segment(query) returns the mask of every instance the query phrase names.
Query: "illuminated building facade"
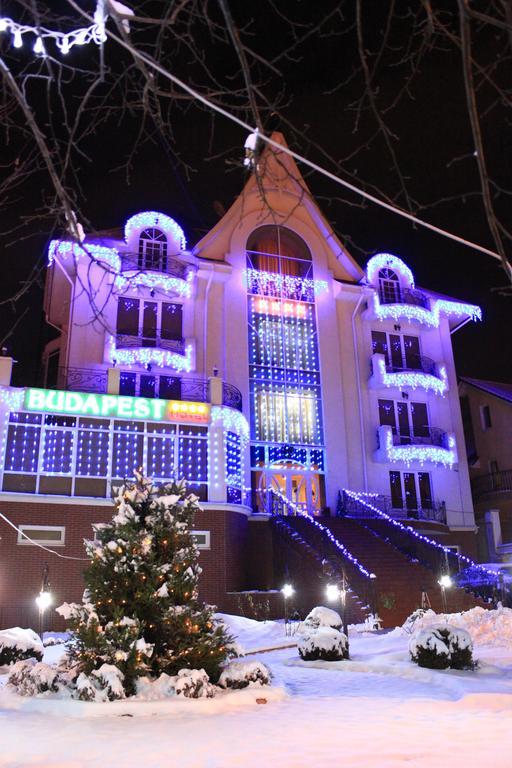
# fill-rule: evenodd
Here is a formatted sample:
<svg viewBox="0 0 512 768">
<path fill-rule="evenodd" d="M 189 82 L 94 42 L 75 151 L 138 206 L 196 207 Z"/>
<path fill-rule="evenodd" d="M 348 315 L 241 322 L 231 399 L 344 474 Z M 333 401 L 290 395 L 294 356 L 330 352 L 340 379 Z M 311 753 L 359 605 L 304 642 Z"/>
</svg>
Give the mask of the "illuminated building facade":
<svg viewBox="0 0 512 768">
<path fill-rule="evenodd" d="M 50 243 L 45 301 L 46 320 L 59 332 L 44 350 L 44 380 L 39 388 L 16 389 L 10 386 L 10 360 L 0 358 L 0 424 L 2 448 L 0 467 L 0 509 L 26 536 L 2 523 L 2 585 L 24 569 L 4 601 L 0 623 L 22 623 L 45 561 L 49 561 L 59 599 L 77 599 L 80 565 L 59 561 L 32 545 L 28 538 L 69 556 L 83 557 L 82 539 L 93 535 L 92 525 L 109 518 L 111 491 L 140 466 L 158 482 L 184 476 L 205 507 L 195 525 L 202 554 L 204 596 L 230 609 L 229 594 L 259 584 L 243 569 L 254 554 L 251 532 L 264 518 L 277 494 L 311 516 L 336 514 L 343 489 L 366 493 L 394 517 L 435 522 L 464 541 L 475 529 L 450 335 L 467 321 L 480 319 L 479 308 L 417 289 L 410 269 L 399 257 L 382 252 L 369 260 L 364 271 L 342 245 L 312 198 L 294 162 L 282 152 L 267 151 L 239 197 L 215 227 L 191 249 L 179 224 L 167 214 L 150 210 L 130 217 L 122 231 L 87 236 L 81 245 L 62 238 Z"/>
</svg>

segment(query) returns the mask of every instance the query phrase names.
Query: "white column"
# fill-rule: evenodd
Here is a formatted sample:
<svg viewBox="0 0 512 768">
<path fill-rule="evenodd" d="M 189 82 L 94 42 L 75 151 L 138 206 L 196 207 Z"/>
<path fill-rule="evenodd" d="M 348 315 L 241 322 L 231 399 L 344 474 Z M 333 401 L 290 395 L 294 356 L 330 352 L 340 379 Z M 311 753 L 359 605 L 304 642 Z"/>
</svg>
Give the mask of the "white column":
<svg viewBox="0 0 512 768">
<path fill-rule="evenodd" d="M 10 386 L 11 382 L 11 378 L 13 362 L 13 357 L 2 356 L 0 359 L 0 386 Z"/>
<path fill-rule="evenodd" d="M 499 509 L 493 509 L 485 511 L 486 534 L 490 556 L 494 559 L 499 559 L 496 548 L 502 544 L 502 537 Z"/>
<path fill-rule="evenodd" d="M 116 368 L 109 368 L 108 371 L 107 389 L 107 393 L 111 395 L 119 395 L 120 389 L 120 370 Z"/>
</svg>

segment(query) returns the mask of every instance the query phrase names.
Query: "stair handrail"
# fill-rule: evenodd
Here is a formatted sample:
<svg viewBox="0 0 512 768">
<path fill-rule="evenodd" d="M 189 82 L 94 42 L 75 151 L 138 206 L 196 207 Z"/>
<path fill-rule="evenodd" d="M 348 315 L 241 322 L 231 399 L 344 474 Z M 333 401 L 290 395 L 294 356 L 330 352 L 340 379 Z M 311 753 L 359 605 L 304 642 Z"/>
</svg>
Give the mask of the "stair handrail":
<svg viewBox="0 0 512 768">
<path fill-rule="evenodd" d="M 275 489 L 268 489 L 268 492 L 278 498 L 282 504 L 292 511 L 292 515 L 300 516 L 308 520 L 308 522 L 317 528 L 323 535 L 327 537 L 334 546 L 341 552 L 343 556 L 347 558 L 352 565 L 358 568 L 359 572 L 367 579 L 375 579 L 376 575 L 365 568 L 362 564 L 332 533 L 327 527 L 323 525 L 311 515 L 296 505 L 289 499 Z M 272 514 L 276 514 L 274 511 Z"/>
<path fill-rule="evenodd" d="M 499 574 L 474 561 L 470 558 L 460 553 L 455 554 L 452 550 L 427 536 L 420 533 L 410 526 L 406 525 L 392 517 L 378 508 L 364 497 L 366 495 L 371 498 L 376 494 L 365 494 L 364 492 L 357 492 L 347 489 L 343 489 L 343 494 L 370 511 L 373 517 L 379 517 L 385 520 L 406 534 L 415 538 L 416 540 L 433 547 L 443 552 L 445 560 L 448 566 L 450 558 L 455 558 L 458 564 L 462 561 L 469 567 L 475 568 L 494 580 L 498 586 L 500 579 Z"/>
</svg>

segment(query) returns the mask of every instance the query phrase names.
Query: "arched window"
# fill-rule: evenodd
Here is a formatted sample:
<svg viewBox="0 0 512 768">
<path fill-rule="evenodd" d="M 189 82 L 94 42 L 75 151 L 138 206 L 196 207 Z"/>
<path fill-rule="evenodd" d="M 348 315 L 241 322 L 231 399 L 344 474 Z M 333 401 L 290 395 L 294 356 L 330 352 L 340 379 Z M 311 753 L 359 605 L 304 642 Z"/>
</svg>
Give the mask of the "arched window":
<svg viewBox="0 0 512 768">
<path fill-rule="evenodd" d="M 148 228 L 141 232 L 139 240 L 138 267 L 142 269 L 161 271 L 166 271 L 167 267 L 167 238 L 164 232 L 155 228 Z"/>
<path fill-rule="evenodd" d="M 383 268 L 378 271 L 379 294 L 380 300 L 382 304 L 387 304 L 400 303 L 401 299 L 401 289 L 398 276 L 395 271 L 389 268 Z"/>
<path fill-rule="evenodd" d="M 281 226 L 265 225 L 252 232 L 247 241 L 247 264 L 249 268 L 290 276 L 305 277 L 312 277 L 312 261 L 310 252 L 304 241 L 292 231 Z"/>
</svg>

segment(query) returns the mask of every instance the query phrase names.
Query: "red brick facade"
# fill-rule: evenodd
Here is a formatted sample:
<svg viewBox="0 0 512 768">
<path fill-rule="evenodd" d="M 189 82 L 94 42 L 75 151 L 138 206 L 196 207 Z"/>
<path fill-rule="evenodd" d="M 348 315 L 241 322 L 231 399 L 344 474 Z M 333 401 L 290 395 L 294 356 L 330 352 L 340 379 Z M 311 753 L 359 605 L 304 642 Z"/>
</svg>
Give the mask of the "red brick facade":
<svg viewBox="0 0 512 768">
<path fill-rule="evenodd" d="M 51 591 L 55 607 L 64 602 L 80 601 L 84 587 L 82 573 L 86 564 L 83 540 L 93 536 L 92 524 L 110 521 L 113 513 L 113 505 L 107 502 L 100 505 L 44 502 L 0 501 L 0 511 L 16 525 L 65 526 L 65 546 L 49 547 L 59 555 L 85 559 L 81 560 L 65 559 L 32 545 L 18 544 L 18 532 L 0 520 L 0 628 L 17 625 L 38 628 L 38 614 L 34 600 L 41 588 L 43 569 L 48 565 Z M 236 511 L 207 509 L 196 514 L 195 529 L 210 532 L 210 549 L 200 551 L 200 564 L 203 570 L 200 580 L 200 598 L 225 610 L 232 606 L 226 592 L 245 589 L 245 559 L 248 525 L 246 515 Z M 65 625 L 53 609 L 48 609 L 44 629 L 63 629 Z"/>
</svg>

